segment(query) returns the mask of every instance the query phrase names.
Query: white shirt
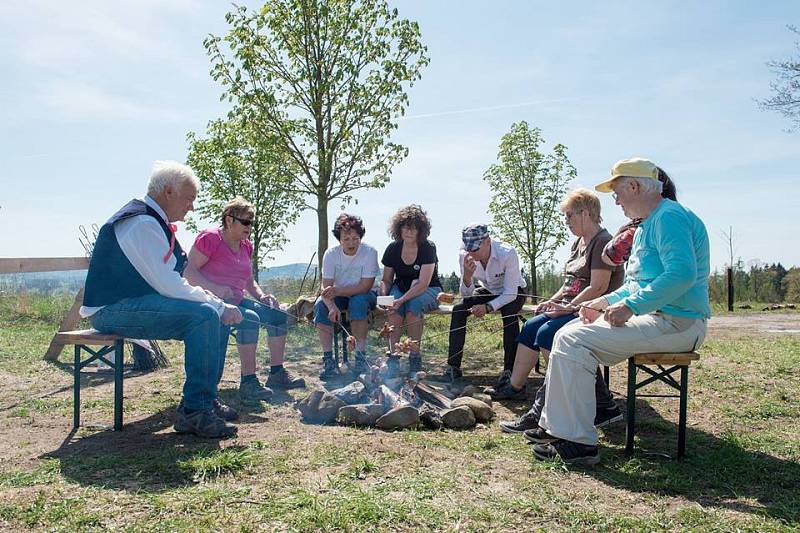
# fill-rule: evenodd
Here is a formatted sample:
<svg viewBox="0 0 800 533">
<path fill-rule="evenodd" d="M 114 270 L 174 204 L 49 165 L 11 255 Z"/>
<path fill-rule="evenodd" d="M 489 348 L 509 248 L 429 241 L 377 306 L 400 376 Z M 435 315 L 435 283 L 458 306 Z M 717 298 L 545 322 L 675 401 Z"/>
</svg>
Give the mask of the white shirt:
<svg viewBox="0 0 800 533">
<path fill-rule="evenodd" d="M 174 255 L 170 254 L 166 264 L 163 259 L 169 250 L 170 243 L 158 222 L 149 215 L 138 215 L 120 221 L 114 225 L 115 234 L 121 250 L 136 270 L 148 284 L 160 294 L 165 297 L 212 304 L 221 318 L 224 311 L 224 302 L 200 287 L 190 285 L 187 281 L 174 270 L 177 261 Z M 152 208 L 169 224 L 167 215 L 157 202 L 146 195 L 143 201 Z M 80 315 L 85 318 L 91 316 L 104 306 L 94 307 L 80 306 Z"/>
<path fill-rule="evenodd" d="M 472 277 L 472 284 L 468 286 L 464 284 L 464 261 L 468 252 L 462 249 L 459 256 L 459 262 L 461 273 L 460 293 L 464 297 L 471 296 L 475 289 L 476 280 L 481 282 L 483 286 L 498 297 L 489 302 L 494 310 L 498 310 L 518 297 L 519 287 L 526 288 L 526 282 L 520 270 L 518 254 L 513 247 L 503 242 L 492 239 L 490 255 L 485 269 L 480 261 L 476 261 L 476 268 Z"/>
<path fill-rule="evenodd" d="M 376 278 L 380 273 L 377 250 L 367 244 L 361 243 L 353 256 L 346 255 L 343 250 L 341 244 L 327 250 L 323 258 L 322 269 L 322 279 L 334 279 L 333 286 L 338 287 L 351 287 L 359 284 L 363 278 Z"/>
</svg>

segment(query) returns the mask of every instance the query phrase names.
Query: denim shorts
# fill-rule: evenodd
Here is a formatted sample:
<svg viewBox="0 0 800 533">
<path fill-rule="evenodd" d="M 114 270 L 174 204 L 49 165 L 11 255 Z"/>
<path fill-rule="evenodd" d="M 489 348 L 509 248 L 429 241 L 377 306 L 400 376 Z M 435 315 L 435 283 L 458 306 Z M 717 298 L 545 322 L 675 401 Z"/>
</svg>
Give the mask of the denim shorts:
<svg viewBox="0 0 800 533">
<path fill-rule="evenodd" d="M 443 290 L 439 287 L 428 287 L 423 293 L 403 303 L 397 310 L 398 314 L 404 316 L 409 313 L 419 318 L 424 314 L 437 309 L 439 305 L 437 299 L 437 295 Z M 389 293 L 392 296 L 397 299 L 406 294 L 395 285 L 393 285 Z"/>
<path fill-rule="evenodd" d="M 576 314 L 570 314 L 554 318 L 549 318 L 543 314 L 539 314 L 525 323 L 517 338 L 517 342 L 535 351 L 539 351 L 541 349 L 552 350 L 554 336 L 559 329 L 568 323 L 576 319 Z"/>
<path fill-rule="evenodd" d="M 334 298 L 335 305 L 341 310 L 347 310 L 349 320 L 367 320 L 368 312 L 376 306 L 377 295 L 373 290 L 366 293 L 356 294 L 348 297 L 342 296 L 338 296 Z M 315 303 L 314 308 L 314 323 L 329 326 L 333 325 L 328 316 L 330 311 L 320 296 Z"/>
<path fill-rule="evenodd" d="M 243 321 L 236 325 L 236 335 L 237 343 L 243 345 L 256 344 L 259 336 L 259 327 L 263 324 L 269 337 L 281 337 L 287 335 L 287 314 L 280 310 L 275 309 L 250 299 L 243 299 L 238 307 L 242 313 Z"/>
</svg>

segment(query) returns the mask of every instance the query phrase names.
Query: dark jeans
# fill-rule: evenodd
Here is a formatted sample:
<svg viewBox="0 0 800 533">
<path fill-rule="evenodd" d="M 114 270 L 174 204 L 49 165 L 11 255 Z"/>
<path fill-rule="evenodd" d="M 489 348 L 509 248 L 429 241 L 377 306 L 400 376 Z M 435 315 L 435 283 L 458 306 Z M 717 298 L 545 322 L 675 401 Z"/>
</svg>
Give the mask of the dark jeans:
<svg viewBox="0 0 800 533">
<path fill-rule="evenodd" d="M 215 308 L 209 304 L 169 298 L 156 294 L 126 299 L 102 308 L 90 318 L 91 325 L 100 332 L 124 336 L 129 338 L 162 340 L 171 339 L 182 340 L 185 345 L 184 362 L 186 378 L 183 388 L 183 399 L 185 407 L 195 410 L 210 410 L 217 395 L 218 379 L 227 344 L 227 335 L 221 336 L 223 326 Z"/>
<path fill-rule="evenodd" d="M 449 337 L 448 360 L 449 365 L 460 368 L 463 356 L 463 350 L 466 334 L 466 326 L 469 310 L 473 305 L 486 304 L 497 297 L 488 290 L 482 287 L 477 287 L 472 295 L 466 298 L 460 303 L 454 306 L 451 319 Z M 503 325 L 504 370 L 512 371 L 516 354 L 516 339 L 519 333 L 519 324 L 518 315 L 525 301 L 524 287 L 517 290 L 517 298 L 499 309 L 502 317 Z"/>
<path fill-rule="evenodd" d="M 603 377 L 600 367 L 598 367 L 595 380 L 595 390 L 596 412 L 599 412 L 617 407 Z M 542 386 L 537 390 L 533 404 L 525 416 L 526 417 L 534 417 L 537 421 L 540 417 L 545 403 L 546 385 L 542 383 Z"/>
</svg>

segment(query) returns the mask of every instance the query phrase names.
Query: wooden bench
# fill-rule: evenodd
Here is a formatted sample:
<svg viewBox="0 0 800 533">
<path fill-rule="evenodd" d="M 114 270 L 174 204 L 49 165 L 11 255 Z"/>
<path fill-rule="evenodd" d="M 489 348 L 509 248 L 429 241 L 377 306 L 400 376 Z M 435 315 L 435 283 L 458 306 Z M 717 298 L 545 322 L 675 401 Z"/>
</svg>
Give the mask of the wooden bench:
<svg viewBox="0 0 800 533">
<path fill-rule="evenodd" d="M 654 382 L 661 382 L 678 391 L 678 394 L 639 394 L 640 397 L 656 397 L 679 398 L 678 449 L 677 456 L 679 460 L 685 456 L 688 388 L 688 375 L 689 367 L 693 361 L 699 360 L 699 355 L 695 352 L 684 353 L 639 353 L 628 359 L 628 366 L 626 436 L 626 455 L 632 455 L 634 448 L 635 413 L 637 390 L 641 389 Z M 648 374 L 649 378 L 637 383 L 637 375 L 640 370 Z M 680 377 L 678 382 L 672 374 L 680 370 Z M 649 367 L 657 367 L 657 370 Z"/>
<path fill-rule="evenodd" d="M 73 369 L 74 385 L 73 428 L 77 429 L 80 424 L 80 406 L 81 370 L 95 361 L 102 361 L 114 370 L 114 431 L 121 431 L 123 424 L 123 392 L 124 338 L 119 336 L 103 334 L 93 329 L 66 331 L 58 332 L 54 340 L 63 345 L 74 345 L 74 365 Z M 82 360 L 81 351 L 91 354 L 89 358 Z M 108 353 L 114 353 L 113 362 L 107 357 Z M 99 346 L 99 349 L 89 348 Z"/>
</svg>

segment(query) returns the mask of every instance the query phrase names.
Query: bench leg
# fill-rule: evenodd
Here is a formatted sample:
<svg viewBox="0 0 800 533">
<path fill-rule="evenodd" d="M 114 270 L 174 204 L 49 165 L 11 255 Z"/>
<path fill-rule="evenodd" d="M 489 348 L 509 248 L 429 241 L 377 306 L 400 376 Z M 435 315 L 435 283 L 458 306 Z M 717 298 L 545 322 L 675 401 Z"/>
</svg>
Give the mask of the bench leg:
<svg viewBox="0 0 800 533">
<path fill-rule="evenodd" d="M 333 323 L 333 357 L 335 362 L 338 368 L 339 362 L 339 340 L 340 336 L 345 337 L 342 333 L 338 322 Z"/>
<path fill-rule="evenodd" d="M 637 368 L 632 357 L 628 359 L 628 375 L 627 398 L 626 434 L 626 447 L 625 451 L 626 455 L 632 455 L 634 447 L 635 412 L 635 404 L 637 373 Z"/>
<path fill-rule="evenodd" d="M 114 350 L 115 355 L 114 366 L 114 430 L 118 431 L 122 430 L 123 420 L 123 378 L 124 356 L 124 344 L 122 340 L 115 341 Z"/>
<path fill-rule="evenodd" d="M 74 379 L 73 396 L 73 429 L 77 429 L 80 424 L 80 383 L 81 357 L 80 353 L 81 347 L 77 343 L 74 347 L 74 362 L 73 375 Z"/>
<path fill-rule="evenodd" d="M 685 455 L 686 439 L 687 410 L 688 398 L 688 376 L 689 366 L 682 366 L 680 372 L 681 372 L 680 381 L 680 400 L 679 417 L 678 440 L 678 451 L 677 455 L 678 459 L 682 459 Z"/>
</svg>

